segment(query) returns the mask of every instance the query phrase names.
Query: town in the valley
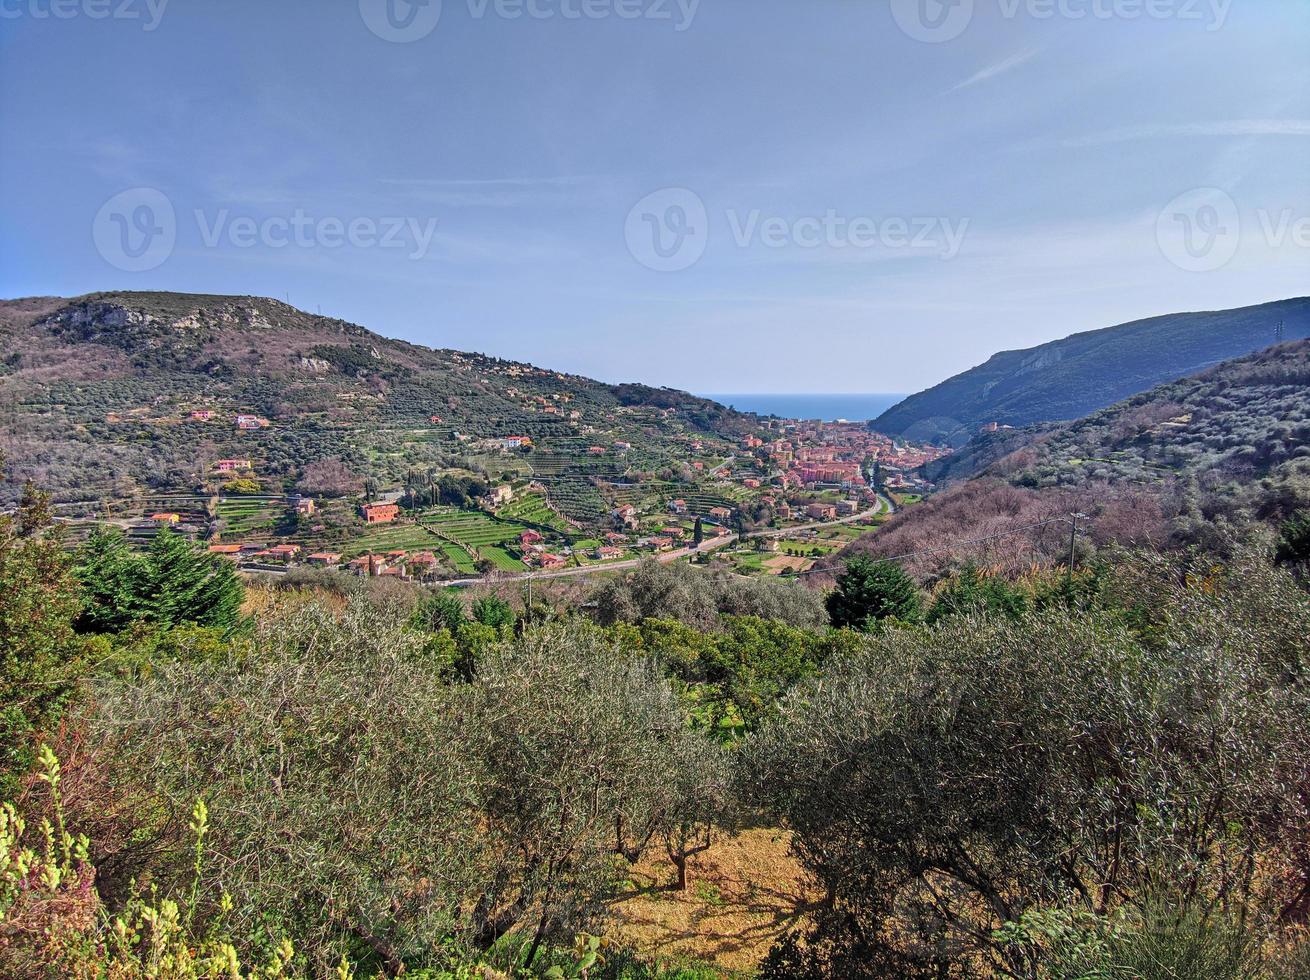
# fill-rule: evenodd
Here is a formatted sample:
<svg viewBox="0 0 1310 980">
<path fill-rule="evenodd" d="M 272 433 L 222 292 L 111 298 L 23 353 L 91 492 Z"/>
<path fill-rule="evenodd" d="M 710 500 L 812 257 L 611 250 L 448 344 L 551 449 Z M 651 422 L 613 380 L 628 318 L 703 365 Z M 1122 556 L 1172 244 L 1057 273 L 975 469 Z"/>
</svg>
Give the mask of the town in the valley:
<svg viewBox="0 0 1310 980">
<path fill-rule="evenodd" d="M 918 468 L 947 454 L 945 449 L 890 439 L 861 423 L 759 418 L 755 430 L 736 441 L 691 431 L 679 439 L 685 458 L 680 465 L 647 472 L 631 439 L 597 440 L 543 453 L 529 434 L 479 438 L 455 431 L 449 435 L 469 453 L 470 468 L 410 472 L 397 487 L 362 477 L 356 492 L 267 491 L 255 440 L 251 453 L 209 462 L 202 491 L 162 492 L 120 502 L 102 501 L 98 513 L 63 517 L 83 535 L 96 525 L 115 524 L 141 545 L 164 528 L 189 536 L 252 573 L 282 574 L 295 569 L 326 569 L 361 575 L 464 585 L 487 579 L 571 576 L 630 567 L 644 558 L 712 563 L 746 575 L 797 575 L 933 489 Z M 178 418 L 179 425 L 230 427 L 256 439 L 274 423 L 257 415 L 195 408 Z M 582 514 L 559 499 L 575 493 L 581 471 L 588 494 L 602 501 Z M 573 418 L 572 425 L 594 439 L 600 429 Z"/>
</svg>

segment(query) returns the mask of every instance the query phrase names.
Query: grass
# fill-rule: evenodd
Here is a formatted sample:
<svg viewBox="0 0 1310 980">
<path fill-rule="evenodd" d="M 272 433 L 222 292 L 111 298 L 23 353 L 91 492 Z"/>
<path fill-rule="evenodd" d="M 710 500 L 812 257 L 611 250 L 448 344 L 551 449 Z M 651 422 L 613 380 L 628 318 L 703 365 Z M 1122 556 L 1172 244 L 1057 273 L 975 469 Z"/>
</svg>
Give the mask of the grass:
<svg viewBox="0 0 1310 980">
<path fill-rule="evenodd" d="M 352 540 L 342 548 L 346 558 L 356 557 L 371 551 L 375 553 L 396 550 L 416 551 L 429 550 L 438 550 L 442 543 L 436 536 L 418 525 L 404 524 L 383 526 Z"/>
<path fill-rule="evenodd" d="M 460 546 L 450 543 L 446 543 L 441 546 L 440 551 L 456 568 L 460 572 L 466 574 L 476 574 L 477 568 L 471 556 Z"/>
<path fill-rule="evenodd" d="M 285 511 L 285 505 L 280 501 L 275 502 L 267 499 L 232 497 L 220 500 L 217 508 L 218 516 L 224 523 L 227 535 L 237 535 L 257 530 L 271 529 Z"/>
<path fill-rule="evenodd" d="M 718 839 L 709 850 L 692 859 L 687 892 L 676 891 L 674 867 L 654 846 L 630 871 L 631 886 L 619 895 L 612 906 L 615 916 L 607 935 L 645 955 L 686 958 L 706 962 L 722 970 L 747 973 L 755 970 L 776 940 L 798 926 L 820 895 L 789 851 L 790 837 L 784 830 L 752 829 Z"/>
<path fill-rule="evenodd" d="M 524 571 L 526 567 L 521 561 L 511 555 L 502 548 L 494 546 L 489 546 L 481 549 L 480 554 L 485 558 L 489 560 L 500 570 L 516 572 Z"/>
<path fill-rule="evenodd" d="M 518 497 L 499 511 L 497 516 L 524 523 L 550 527 L 560 530 L 565 530 L 565 524 L 555 512 L 551 510 L 542 496 L 538 494 L 526 494 Z"/>
</svg>

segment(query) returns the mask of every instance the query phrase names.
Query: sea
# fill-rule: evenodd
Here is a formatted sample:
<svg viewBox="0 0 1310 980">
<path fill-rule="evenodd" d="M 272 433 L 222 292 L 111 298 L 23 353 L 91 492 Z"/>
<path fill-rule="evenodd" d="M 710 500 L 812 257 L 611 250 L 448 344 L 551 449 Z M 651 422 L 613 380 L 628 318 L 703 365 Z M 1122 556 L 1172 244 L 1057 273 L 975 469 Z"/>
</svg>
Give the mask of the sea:
<svg viewBox="0 0 1310 980">
<path fill-rule="evenodd" d="M 844 419 L 850 421 L 863 421 L 875 418 L 905 398 L 905 394 L 873 393 L 716 393 L 701 395 L 738 410 L 788 418 L 829 421 Z"/>
</svg>

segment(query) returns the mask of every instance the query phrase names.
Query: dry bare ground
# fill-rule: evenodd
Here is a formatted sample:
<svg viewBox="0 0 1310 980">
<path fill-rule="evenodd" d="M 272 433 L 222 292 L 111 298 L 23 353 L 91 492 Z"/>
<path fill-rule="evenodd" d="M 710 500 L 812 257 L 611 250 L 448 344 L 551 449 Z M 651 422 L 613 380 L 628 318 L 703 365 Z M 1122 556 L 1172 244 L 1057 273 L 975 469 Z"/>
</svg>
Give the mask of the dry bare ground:
<svg viewBox="0 0 1310 980">
<path fill-rule="evenodd" d="M 821 894 L 790 854 L 790 833 L 776 829 L 754 829 L 718 839 L 710 850 L 692 858 L 687 891 L 677 891 L 674 866 L 654 846 L 632 870 L 632 888 L 616 899 L 610 937 L 655 958 L 703 960 L 727 971 L 752 972 L 778 938 L 799 925 Z"/>
</svg>

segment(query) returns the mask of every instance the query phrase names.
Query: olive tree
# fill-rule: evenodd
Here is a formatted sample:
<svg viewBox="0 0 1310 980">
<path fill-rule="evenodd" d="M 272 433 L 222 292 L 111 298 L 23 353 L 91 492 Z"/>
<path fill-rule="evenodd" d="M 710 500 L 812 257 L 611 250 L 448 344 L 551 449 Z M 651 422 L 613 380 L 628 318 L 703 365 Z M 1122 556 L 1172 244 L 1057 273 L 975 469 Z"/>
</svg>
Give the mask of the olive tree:
<svg viewBox="0 0 1310 980">
<path fill-rule="evenodd" d="M 162 664 L 143 680 L 102 687 L 95 723 L 117 755 L 123 773 L 136 781 L 162 819 L 183 821 L 197 798 L 206 800 L 211 824 L 205 861 L 213 888 L 232 895 L 235 916 L 272 916 L 296 934 L 298 947 L 312 952 L 321 967 L 335 960 L 344 944 L 363 944 L 394 970 L 406 957 L 433 947 L 463 924 L 462 898 L 486 889 L 485 847 L 480 837 L 478 771 L 466 754 L 450 694 L 424 660 L 422 637 L 403 626 L 403 618 L 356 599 L 342 614 L 292 598 L 259 621 L 249 647 L 236 647 L 220 662 Z M 239 936 L 261 924 L 253 918 L 237 922 Z"/>
<path fill-rule="evenodd" d="M 1193 581 L 1146 566 L 1127 591 L 1140 596 L 1153 581 L 1153 614 L 1130 608 L 1089 614 L 1058 609 L 1011 619 L 950 618 L 931 630 L 890 631 L 870 638 L 862 651 L 829 664 L 825 677 L 802 684 L 785 699 L 779 719 L 748 742 L 742 780 L 750 794 L 795 830 L 795 852 L 827 890 L 811 941 L 777 951 L 775 976 L 913 976 L 958 967 L 1026 976 L 1022 951 L 997 946 L 992 931 L 1036 906 L 1074 902 L 1096 915 L 1163 889 L 1185 904 L 1198 900 L 1256 916 L 1280 907 L 1288 897 L 1281 877 L 1258 872 L 1306 826 L 1304 791 L 1310 753 L 1303 734 L 1307 708 L 1303 670 L 1291 649 L 1310 632 L 1310 611 L 1295 589 L 1270 590 L 1260 577 L 1238 571 Z"/>
<path fill-rule="evenodd" d="M 685 715 L 669 685 L 651 663 L 628 656 L 599 632 L 554 626 L 533 630 L 487 654 L 467 692 L 466 718 L 496 871 L 496 887 L 484 896 L 488 928 L 500 933 L 523 923 L 529 942 L 526 959 L 529 964 L 547 936 L 575 931 L 598 913 L 596 901 L 616 883 L 615 851 L 635 860 L 654 835 L 707 818 L 704 785 L 723 781 L 722 767 L 698 734 L 688 730 Z"/>
</svg>

